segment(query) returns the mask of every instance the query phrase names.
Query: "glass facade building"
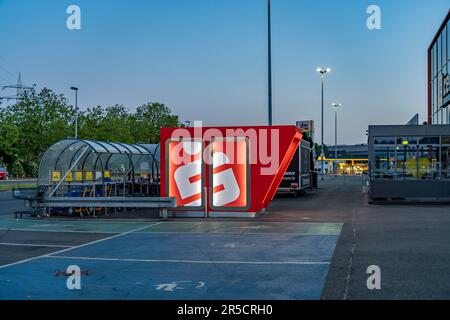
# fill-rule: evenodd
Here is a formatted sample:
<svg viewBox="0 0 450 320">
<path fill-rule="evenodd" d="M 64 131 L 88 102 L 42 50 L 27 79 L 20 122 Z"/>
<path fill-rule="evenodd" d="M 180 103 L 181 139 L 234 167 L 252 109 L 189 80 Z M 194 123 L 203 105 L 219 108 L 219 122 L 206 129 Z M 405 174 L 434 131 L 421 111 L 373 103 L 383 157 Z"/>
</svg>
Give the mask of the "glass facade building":
<svg viewBox="0 0 450 320">
<path fill-rule="evenodd" d="M 369 137 L 368 141 L 369 149 L 369 195 L 371 199 L 379 198 L 388 199 L 414 199 L 423 198 L 450 201 L 450 125 L 383 125 L 381 126 L 369 126 Z"/>
<path fill-rule="evenodd" d="M 428 50 L 428 124 L 450 124 L 450 113 L 449 109 L 450 101 L 450 78 L 449 74 L 450 70 L 450 52 L 449 44 L 450 22 L 450 10 L 432 42 Z"/>
<path fill-rule="evenodd" d="M 450 180 L 450 132 L 448 136 L 397 136 L 393 137 L 377 136 L 373 137 L 373 164 L 372 179 L 403 180 Z"/>
</svg>

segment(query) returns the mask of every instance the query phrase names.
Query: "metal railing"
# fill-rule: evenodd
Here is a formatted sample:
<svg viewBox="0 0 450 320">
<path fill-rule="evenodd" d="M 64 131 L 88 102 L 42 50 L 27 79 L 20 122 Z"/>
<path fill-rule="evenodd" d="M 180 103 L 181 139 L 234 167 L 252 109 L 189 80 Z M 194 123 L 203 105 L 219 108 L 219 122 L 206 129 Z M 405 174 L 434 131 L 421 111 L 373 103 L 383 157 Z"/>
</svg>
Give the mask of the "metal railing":
<svg viewBox="0 0 450 320">
<path fill-rule="evenodd" d="M 172 197 L 109 197 L 89 197 L 85 198 L 73 197 L 46 197 L 41 201 L 34 201 L 30 200 L 30 204 L 32 207 L 43 208 L 99 208 L 156 208 L 161 210 L 162 216 L 163 219 L 167 219 L 167 210 L 171 208 L 176 208 L 177 206 L 176 198 Z"/>
</svg>

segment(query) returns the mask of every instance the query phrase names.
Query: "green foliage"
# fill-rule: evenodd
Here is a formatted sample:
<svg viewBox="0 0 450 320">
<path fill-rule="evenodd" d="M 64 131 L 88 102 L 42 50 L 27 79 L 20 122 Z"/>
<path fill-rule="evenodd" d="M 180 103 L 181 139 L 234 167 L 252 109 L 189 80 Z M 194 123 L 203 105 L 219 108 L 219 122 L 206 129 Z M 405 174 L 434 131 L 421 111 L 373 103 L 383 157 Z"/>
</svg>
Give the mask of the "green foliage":
<svg viewBox="0 0 450 320">
<path fill-rule="evenodd" d="M 33 89 L 23 93 L 19 102 L 6 108 L 5 139 L 1 135 L 1 140 L 8 141 L 5 143 L 11 152 L 6 153 L 7 149 L 0 148 L 7 155 L 3 158 L 8 159 L 7 163 L 11 169 L 11 173 L 21 175 L 21 173 L 31 176 L 36 176 L 38 168 L 38 161 L 42 152 L 56 141 L 66 138 L 67 132 L 67 124 L 73 113 L 73 107 L 69 106 L 66 99 L 61 95 L 57 95 L 49 89 L 45 88 L 38 93 Z"/>
<path fill-rule="evenodd" d="M 314 148 L 316 156 L 319 157 L 321 154 L 321 145 L 317 144 L 319 143 L 314 143 Z M 324 145 L 324 150 L 325 156 L 328 152 L 328 146 Z"/>
<path fill-rule="evenodd" d="M 0 109 L 0 161 L 8 167 L 11 175 L 20 176 L 36 176 L 40 158 L 47 148 L 56 142 L 69 137 L 73 137 L 75 108 L 71 106 L 63 95 L 58 95 L 49 89 L 45 88 L 38 93 L 34 88 L 24 93 L 18 103 Z M 180 126 L 178 116 L 172 115 L 170 109 L 161 103 L 149 103 L 138 107 L 135 113 L 131 113 L 123 105 L 116 105 L 104 108 L 100 106 L 89 108 L 85 111 L 78 114 L 78 139 L 86 139 L 130 143 L 159 143 L 159 128 L 169 126 L 173 127 Z"/>
<path fill-rule="evenodd" d="M 9 166 L 9 174 L 12 176 L 23 177 L 27 176 L 24 168 L 21 161 L 18 160 Z"/>
<path fill-rule="evenodd" d="M 134 116 L 134 125 L 133 130 L 134 136 L 140 143 L 159 143 L 159 129 L 162 127 L 176 127 L 180 125 L 178 116 L 172 115 L 170 109 L 163 104 L 157 103 L 149 103 L 138 107 L 135 115 Z"/>
<path fill-rule="evenodd" d="M 90 139 L 104 141 L 115 141 L 127 143 L 135 143 L 134 138 L 131 134 L 131 128 L 133 125 L 133 117 L 124 106 L 119 105 L 115 105 L 110 107 L 104 108 L 98 106 L 94 108 L 90 108 L 85 112 L 81 113 L 78 119 L 79 127 L 79 137 L 85 139 Z"/>
</svg>

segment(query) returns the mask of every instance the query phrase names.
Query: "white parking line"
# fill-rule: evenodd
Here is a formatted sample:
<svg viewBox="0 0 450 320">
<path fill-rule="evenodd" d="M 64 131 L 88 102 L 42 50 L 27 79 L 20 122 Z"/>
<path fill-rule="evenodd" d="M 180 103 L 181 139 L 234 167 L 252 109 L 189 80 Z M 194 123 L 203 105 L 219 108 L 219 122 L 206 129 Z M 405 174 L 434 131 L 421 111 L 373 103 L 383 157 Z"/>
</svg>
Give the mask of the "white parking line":
<svg viewBox="0 0 450 320">
<path fill-rule="evenodd" d="M 235 264 L 258 265 L 329 265 L 330 262 L 301 261 L 229 261 L 191 260 L 176 260 L 154 259 L 138 259 L 116 258 L 109 258 L 87 257 L 65 256 L 50 255 L 45 258 L 60 259 L 82 260 L 103 261 L 132 262 L 162 263 L 175 263 L 198 264 Z"/>
<path fill-rule="evenodd" d="M 205 232 L 197 231 L 154 231 L 148 230 L 150 231 L 144 231 L 136 232 L 136 234 L 177 234 L 181 234 L 204 235 L 236 235 L 240 236 L 251 235 L 276 235 L 299 236 L 338 236 L 341 234 L 333 233 L 335 234 L 311 233 L 299 233 L 267 232 L 238 232 L 216 231 L 203 231 Z"/>
<path fill-rule="evenodd" d="M 76 233 L 97 234 L 118 234 L 122 232 L 114 231 L 108 231 L 110 232 L 104 231 L 93 231 L 89 230 L 83 231 L 69 230 L 65 230 L 59 229 L 61 230 L 51 229 L 28 229 L 14 228 L 6 229 L 0 228 L 0 231 L 16 231 L 35 232 L 39 232 L 60 233 Z"/>
<path fill-rule="evenodd" d="M 109 240 L 135 232 L 140 231 L 146 228 L 150 227 L 154 225 L 160 224 L 163 222 L 159 222 L 157 223 L 141 227 L 122 233 L 118 234 L 108 237 L 94 241 L 80 245 L 68 248 L 54 252 L 34 257 L 18 261 L 8 264 L 0 266 L 0 269 L 3 269 L 12 266 L 35 260 L 41 258 L 45 257 L 49 257 L 52 254 L 60 254 L 66 252 L 70 250 L 76 249 L 84 247 L 105 241 Z"/>
<path fill-rule="evenodd" d="M 72 248 L 72 246 L 57 245 L 43 244 L 34 244 L 16 243 L 0 243 L 0 246 L 22 246 L 37 247 L 41 247 L 60 248 Z"/>
<path fill-rule="evenodd" d="M 91 223 L 106 224 L 104 223 L 113 224 L 137 224 L 150 223 L 159 222 L 161 219 L 135 219 L 131 220 L 113 219 L 115 220 L 99 219 L 95 220 L 91 219 L 63 219 L 53 220 L 47 219 L 49 220 L 43 220 L 43 222 L 47 222 L 55 225 L 74 222 L 77 223 Z M 9 218 L 1 220 L 6 221 L 17 222 L 17 219 Z M 36 222 L 36 220 L 28 219 L 19 220 L 19 221 L 30 222 Z"/>
</svg>

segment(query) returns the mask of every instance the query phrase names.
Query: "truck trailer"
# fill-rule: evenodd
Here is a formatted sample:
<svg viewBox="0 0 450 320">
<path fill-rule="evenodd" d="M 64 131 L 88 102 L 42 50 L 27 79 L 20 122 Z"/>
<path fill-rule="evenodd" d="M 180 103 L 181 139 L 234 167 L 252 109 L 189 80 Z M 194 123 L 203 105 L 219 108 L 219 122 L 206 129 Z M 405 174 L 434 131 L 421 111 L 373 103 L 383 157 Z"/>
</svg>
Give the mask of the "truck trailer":
<svg viewBox="0 0 450 320">
<path fill-rule="evenodd" d="M 288 168 L 285 173 L 280 185 L 278 189 L 278 193 L 290 193 L 296 196 L 303 193 L 306 189 L 311 188 L 311 179 L 312 167 L 311 165 L 313 160 L 312 157 L 312 153 L 311 142 L 304 140 L 302 140 L 299 145 L 291 162 Z"/>
</svg>

